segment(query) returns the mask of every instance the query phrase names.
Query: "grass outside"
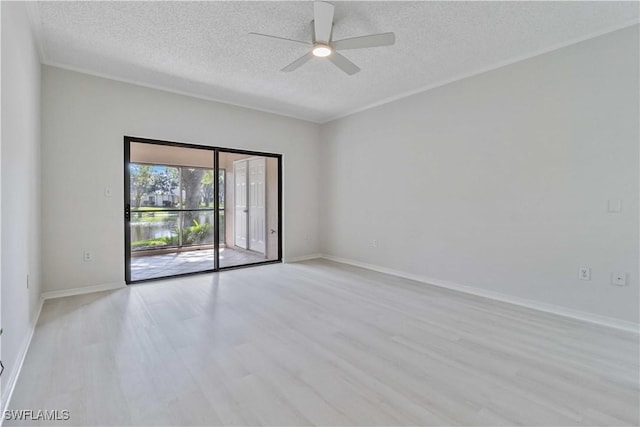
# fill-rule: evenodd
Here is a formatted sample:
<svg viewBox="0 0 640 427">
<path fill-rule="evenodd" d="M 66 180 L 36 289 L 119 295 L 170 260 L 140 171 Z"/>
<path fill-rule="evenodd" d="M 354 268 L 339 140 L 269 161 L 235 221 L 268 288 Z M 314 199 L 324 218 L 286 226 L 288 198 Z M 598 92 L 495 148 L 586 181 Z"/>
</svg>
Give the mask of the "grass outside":
<svg viewBox="0 0 640 427">
<path fill-rule="evenodd" d="M 156 248 L 170 246 L 174 246 L 178 244 L 169 242 L 175 238 L 171 237 L 162 237 L 164 238 L 159 238 L 143 240 L 136 241 L 131 243 L 131 246 L 133 250 L 151 249 Z"/>
</svg>

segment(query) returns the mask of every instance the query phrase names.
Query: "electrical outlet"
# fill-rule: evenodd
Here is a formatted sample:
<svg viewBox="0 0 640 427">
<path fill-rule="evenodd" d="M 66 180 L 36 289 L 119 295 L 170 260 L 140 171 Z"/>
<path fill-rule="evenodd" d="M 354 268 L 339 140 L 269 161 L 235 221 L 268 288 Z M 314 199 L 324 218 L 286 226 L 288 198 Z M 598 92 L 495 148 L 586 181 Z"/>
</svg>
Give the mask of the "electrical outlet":
<svg viewBox="0 0 640 427">
<path fill-rule="evenodd" d="M 376 247 L 377 249 L 378 245 L 378 240 L 376 239 L 372 239 L 371 243 L 373 247 Z"/>
<path fill-rule="evenodd" d="M 581 280 L 591 280 L 591 268 L 589 267 L 580 267 L 578 273 L 578 278 Z"/>
<path fill-rule="evenodd" d="M 611 278 L 611 283 L 615 285 L 621 286 L 625 286 L 627 284 L 626 277 L 627 276 L 625 272 L 613 272 Z"/>
<path fill-rule="evenodd" d="M 86 262 L 91 261 L 93 260 L 93 256 L 92 252 L 86 251 L 83 254 L 83 260 Z"/>
</svg>

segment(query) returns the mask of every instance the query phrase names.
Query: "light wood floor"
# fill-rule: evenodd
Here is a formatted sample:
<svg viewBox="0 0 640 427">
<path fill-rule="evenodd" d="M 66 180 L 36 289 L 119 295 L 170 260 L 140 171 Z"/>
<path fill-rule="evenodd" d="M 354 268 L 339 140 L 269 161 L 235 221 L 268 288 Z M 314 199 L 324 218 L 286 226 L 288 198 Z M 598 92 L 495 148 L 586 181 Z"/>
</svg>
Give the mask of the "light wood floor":
<svg viewBox="0 0 640 427">
<path fill-rule="evenodd" d="M 399 278 L 324 261 L 311 261 L 293 264 L 280 264 L 133 286 L 121 290 L 46 301 L 9 409 L 69 409 L 71 424 L 82 425 L 310 425 L 639 425 L 638 342 L 636 335 L 453 292 Z"/>
</svg>

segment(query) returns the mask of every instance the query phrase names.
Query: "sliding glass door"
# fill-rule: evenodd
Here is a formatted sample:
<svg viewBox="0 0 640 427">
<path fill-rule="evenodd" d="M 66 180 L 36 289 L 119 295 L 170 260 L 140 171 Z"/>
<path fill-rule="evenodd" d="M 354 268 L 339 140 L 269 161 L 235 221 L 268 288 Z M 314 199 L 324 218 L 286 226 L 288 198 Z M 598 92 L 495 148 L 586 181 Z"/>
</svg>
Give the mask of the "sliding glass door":
<svg viewBox="0 0 640 427">
<path fill-rule="evenodd" d="M 280 175 L 283 160 L 280 155 L 125 137 L 125 276 L 128 283 L 281 261 L 281 188 Z"/>
</svg>

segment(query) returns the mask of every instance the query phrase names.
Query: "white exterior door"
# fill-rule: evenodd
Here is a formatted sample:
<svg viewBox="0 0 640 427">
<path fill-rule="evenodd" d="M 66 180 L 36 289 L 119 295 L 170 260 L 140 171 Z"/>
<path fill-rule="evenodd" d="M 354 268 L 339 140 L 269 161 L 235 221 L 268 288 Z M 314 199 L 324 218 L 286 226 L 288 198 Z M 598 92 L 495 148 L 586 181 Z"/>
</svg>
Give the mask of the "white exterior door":
<svg viewBox="0 0 640 427">
<path fill-rule="evenodd" d="M 248 235 L 249 241 L 249 249 L 253 251 L 265 254 L 266 248 L 266 213 L 265 190 L 265 173 L 266 167 L 264 158 L 248 159 L 248 167 L 249 171 L 248 176 L 249 181 L 248 183 L 249 203 L 248 215 L 249 231 Z"/>
<path fill-rule="evenodd" d="M 248 210 L 247 201 L 247 161 L 235 161 L 234 166 L 234 245 L 248 250 L 247 231 Z"/>
</svg>

